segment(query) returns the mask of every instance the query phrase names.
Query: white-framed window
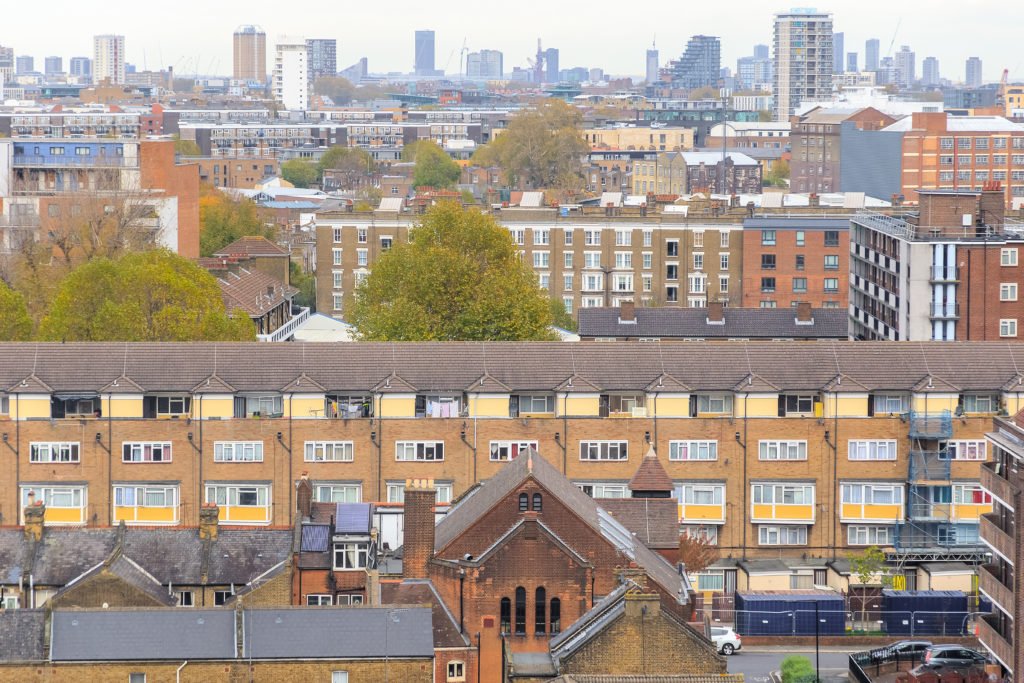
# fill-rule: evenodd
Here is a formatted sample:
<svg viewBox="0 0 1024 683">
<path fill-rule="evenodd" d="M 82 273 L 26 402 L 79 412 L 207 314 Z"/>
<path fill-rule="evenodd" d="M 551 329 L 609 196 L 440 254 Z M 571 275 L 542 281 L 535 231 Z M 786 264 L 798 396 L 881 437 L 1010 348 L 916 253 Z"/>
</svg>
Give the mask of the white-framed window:
<svg viewBox="0 0 1024 683">
<path fill-rule="evenodd" d="M 852 461 L 870 461 L 874 460 L 881 461 L 891 461 L 897 459 L 897 441 L 893 440 L 848 440 L 848 459 Z"/>
<path fill-rule="evenodd" d="M 332 265 L 337 266 L 342 266 L 342 248 L 333 248 L 332 251 Z"/>
<path fill-rule="evenodd" d="M 848 545 L 855 546 L 866 546 L 870 545 L 883 546 L 889 546 L 893 544 L 893 535 L 891 526 L 874 525 L 850 525 L 848 528 Z"/>
<path fill-rule="evenodd" d="M 729 291 L 729 282 L 730 280 L 729 275 L 720 275 L 719 278 L 719 293 L 723 294 L 727 294 Z"/>
<path fill-rule="evenodd" d="M 353 441 L 306 441 L 304 445 L 305 449 L 305 461 L 310 462 L 352 462 L 354 455 Z"/>
<path fill-rule="evenodd" d="M 1000 301 L 1017 301 L 1018 295 L 1018 283 L 1000 283 Z"/>
<path fill-rule="evenodd" d="M 601 230 L 585 230 L 584 233 L 585 240 L 584 242 L 585 246 L 600 246 L 601 242 Z"/>
<path fill-rule="evenodd" d="M 1000 406 L 1000 398 L 998 394 L 964 394 L 962 403 L 963 411 L 967 413 L 993 413 L 998 411 Z"/>
<path fill-rule="evenodd" d="M 83 485 L 72 485 L 68 486 L 54 485 L 21 485 L 21 510 L 29 505 L 29 492 L 34 493 L 34 500 L 43 502 L 47 509 L 80 510 L 80 518 L 65 521 L 62 514 L 62 523 L 81 523 L 85 521 L 85 511 L 87 503 L 87 487 Z"/>
<path fill-rule="evenodd" d="M 465 663 L 461 661 L 452 661 L 447 664 L 447 683 L 463 683 L 465 680 Z"/>
<path fill-rule="evenodd" d="M 30 447 L 30 462 L 37 463 L 80 463 L 80 458 L 79 442 L 31 442 Z"/>
<path fill-rule="evenodd" d="M 533 244 L 537 246 L 550 245 L 550 232 L 546 229 L 532 229 L 533 237 Z"/>
<path fill-rule="evenodd" d="M 599 269 L 601 266 L 601 252 L 594 252 L 588 251 L 584 253 L 584 269 Z"/>
<path fill-rule="evenodd" d="M 729 266 L 729 253 L 719 253 L 720 261 L 720 270 L 728 270 Z"/>
<path fill-rule="evenodd" d="M 156 396 L 156 414 L 159 416 L 181 416 L 190 414 L 191 404 L 191 396 L 176 395 L 172 396 Z"/>
<path fill-rule="evenodd" d="M 568 273 L 563 275 L 563 291 L 573 291 L 573 281 L 574 277 L 572 273 Z"/>
<path fill-rule="evenodd" d="M 987 458 L 987 445 L 985 440 L 952 440 L 945 442 L 944 447 L 946 454 L 946 459 L 952 460 L 985 461 Z"/>
<path fill-rule="evenodd" d="M 114 508 L 178 508 L 178 486 L 169 485 L 130 484 L 118 484 L 113 487 Z M 177 522 L 177 514 L 165 521 L 169 523 Z M 138 521 L 135 519 L 126 519 L 127 522 Z M 153 523 L 151 519 L 146 521 Z"/>
<path fill-rule="evenodd" d="M 629 497 L 629 493 L 628 484 L 619 482 L 574 482 L 576 486 L 589 496 L 593 498 L 625 498 Z"/>
<path fill-rule="evenodd" d="M 1001 248 L 1000 259 L 1001 266 L 1018 266 L 1018 248 Z"/>
<path fill-rule="evenodd" d="M 356 503 L 361 502 L 361 484 L 357 483 L 317 483 L 314 487 L 314 498 L 317 502 L 332 503 Z"/>
<path fill-rule="evenodd" d="M 363 595 L 356 593 L 350 594 L 340 594 L 335 597 L 335 604 L 338 606 L 347 606 L 364 604 L 364 599 Z"/>
<path fill-rule="evenodd" d="M 632 269 L 632 252 L 624 251 L 615 252 L 615 269 Z"/>
<path fill-rule="evenodd" d="M 702 539 L 711 545 L 718 545 L 719 541 L 719 530 L 717 525 L 705 525 L 685 524 L 680 526 L 680 534 L 696 539 Z M 704 576 L 712 577 L 716 574 L 706 574 L 698 575 L 698 582 L 699 590 L 724 590 L 724 574 L 721 573 L 717 574 L 718 579 L 717 583 L 713 578 L 705 582 Z M 714 588 L 715 584 L 720 587 Z"/>
<path fill-rule="evenodd" d="M 396 447 L 396 461 L 442 461 L 444 458 L 444 441 L 397 441 L 395 445 Z"/>
<path fill-rule="evenodd" d="M 367 243 L 368 239 L 368 228 L 362 227 L 357 229 L 357 242 L 361 244 Z"/>
<path fill-rule="evenodd" d="M 566 312 L 571 315 L 573 312 L 573 306 L 574 302 L 572 296 L 568 297 L 563 297 L 562 301 Z"/>
<path fill-rule="evenodd" d="M 564 268 L 569 269 L 573 268 L 573 252 L 563 252 L 563 260 Z"/>
<path fill-rule="evenodd" d="M 507 461 L 515 458 L 522 452 L 530 448 L 538 451 L 538 442 L 527 440 L 492 440 L 489 447 L 490 461 Z"/>
<path fill-rule="evenodd" d="M 214 443 L 214 462 L 263 462 L 263 443 L 258 441 L 222 441 Z"/>
<path fill-rule="evenodd" d="M 909 394 L 877 394 L 872 397 L 875 415 L 890 414 L 900 414 L 908 411 L 909 401 Z"/>
<path fill-rule="evenodd" d="M 684 483 L 686 484 L 676 484 L 673 492 L 675 497 L 681 505 L 722 505 L 725 499 L 725 484 Z"/>
<path fill-rule="evenodd" d="M 701 252 L 694 252 L 693 255 L 693 270 L 703 270 L 704 266 L 704 254 Z"/>
<path fill-rule="evenodd" d="M 401 481 L 394 481 L 390 482 L 386 482 L 386 497 L 388 503 L 404 503 L 404 499 L 405 483 Z M 453 484 L 450 482 L 435 482 L 435 502 L 438 504 L 446 504 L 450 503 L 453 497 Z"/>
<path fill-rule="evenodd" d="M 648 270 L 652 269 L 653 265 L 653 252 L 642 252 L 642 265 L 643 269 Z"/>
<path fill-rule="evenodd" d="M 725 585 L 725 579 L 724 572 L 717 572 L 705 571 L 695 575 L 697 580 L 697 590 L 702 591 L 724 591 Z M 693 537 L 696 535 L 685 530 L 685 532 L 688 536 Z M 712 527 L 716 532 L 718 528 Z M 703 527 L 697 527 L 699 530 Z M 695 536 L 699 537 L 699 533 Z"/>
<path fill-rule="evenodd" d="M 194 591 L 188 590 L 181 590 L 176 592 L 179 607 L 190 607 L 194 606 Z"/>
<path fill-rule="evenodd" d="M 336 571 L 351 571 L 365 569 L 367 565 L 369 546 L 369 542 L 348 541 L 350 542 L 339 542 L 334 544 L 334 556 L 333 569 Z"/>
<path fill-rule="evenodd" d="M 902 505 L 904 501 L 904 487 L 899 484 L 857 483 L 842 483 L 841 488 L 841 501 L 845 504 L 888 505 Z"/>
<path fill-rule="evenodd" d="M 627 229 L 627 230 L 615 230 L 616 242 L 616 246 L 631 246 L 632 242 L 632 231 Z"/>
<path fill-rule="evenodd" d="M 550 254 L 546 251 L 533 251 L 533 268 L 550 268 Z"/>
<path fill-rule="evenodd" d="M 329 606 L 333 605 L 333 596 L 330 594 L 308 594 L 306 597 L 306 606 Z"/>
<path fill-rule="evenodd" d="M 733 409 L 733 398 L 732 394 L 717 393 L 715 394 L 698 394 L 698 413 L 703 414 L 731 414 Z"/>
<path fill-rule="evenodd" d="M 555 398 L 553 394 L 520 394 L 517 396 L 518 402 L 518 411 L 520 415 L 525 414 L 540 414 L 553 413 L 555 405 Z"/>
<path fill-rule="evenodd" d="M 265 485 L 233 484 L 207 484 L 205 488 L 206 492 L 205 503 L 214 503 L 220 506 L 256 507 L 269 507 L 269 486 Z"/>
<path fill-rule="evenodd" d="M 630 273 L 617 273 L 612 275 L 612 290 L 616 292 L 633 292 L 633 275 Z"/>
<path fill-rule="evenodd" d="M 353 273 L 353 283 L 356 288 L 362 285 L 369 276 L 369 272 L 365 270 L 354 270 Z"/>
<path fill-rule="evenodd" d="M 616 440 L 602 440 L 598 441 L 580 441 L 580 460 L 585 461 L 618 461 L 627 460 L 628 456 L 628 442 Z"/>
<path fill-rule="evenodd" d="M 238 418 L 259 416 L 264 417 L 282 416 L 283 412 L 283 397 L 279 395 L 253 395 L 249 396 L 235 396 L 234 416 Z"/>
<path fill-rule="evenodd" d="M 952 490 L 953 500 L 953 504 L 980 505 L 992 504 L 992 499 L 991 494 L 986 491 L 977 483 L 966 483 L 962 484 L 953 484 Z"/>
<path fill-rule="evenodd" d="M 759 545 L 768 546 L 782 546 L 807 545 L 807 527 L 802 525 L 785 525 L 771 526 L 761 525 L 759 528 Z"/>
<path fill-rule="evenodd" d="M 343 271 L 337 270 L 332 271 L 332 289 L 342 289 L 343 285 Z"/>
<path fill-rule="evenodd" d="M 172 458 L 172 444 L 169 442 L 123 442 L 122 449 L 122 462 L 171 462 Z"/>
<path fill-rule="evenodd" d="M 129 672 L 129 678 L 128 683 L 147 683 L 147 674 L 144 672 Z"/>
<path fill-rule="evenodd" d="M 0 415 L 9 415 L 10 409 L 9 397 L 5 394 L 0 394 Z"/>
<path fill-rule="evenodd" d="M 728 230 L 721 230 L 719 234 L 720 234 L 720 248 L 728 248 L 729 244 L 730 234 Z"/>
<path fill-rule="evenodd" d="M 807 460 L 807 442 L 804 440 L 761 440 L 759 443 L 759 460 L 785 460 L 790 461 Z"/>
<path fill-rule="evenodd" d="M 357 249 L 357 265 L 364 267 L 368 265 L 368 249 L 362 248 Z"/>
<path fill-rule="evenodd" d="M 642 278 L 642 286 L 644 292 L 651 292 L 653 289 L 653 276 L 649 275 L 644 275 Z"/>
<path fill-rule="evenodd" d="M 752 485 L 752 498 L 754 504 L 795 505 L 814 505 L 815 493 L 813 484 L 758 483 Z"/>
<path fill-rule="evenodd" d="M 642 234 L 642 243 L 644 247 L 651 247 L 653 242 L 653 231 L 649 230 L 644 230 Z"/>
<path fill-rule="evenodd" d="M 513 241 L 517 245 L 525 245 L 525 229 L 520 229 L 510 228 L 509 231 Z"/>
<path fill-rule="evenodd" d="M 1002 337 L 1017 337 L 1017 319 L 1000 319 L 999 323 L 1000 335 Z"/>
<path fill-rule="evenodd" d="M 584 273 L 583 278 L 583 291 L 592 292 L 604 290 L 604 273 Z"/>
<path fill-rule="evenodd" d="M 332 309 L 336 311 L 340 311 L 343 307 L 343 295 L 339 293 L 334 293 L 332 296 Z"/>
<path fill-rule="evenodd" d="M 705 274 L 701 273 L 696 273 L 688 276 L 689 288 L 689 293 L 694 294 L 701 294 L 706 292 L 706 288 L 707 278 Z"/>
<path fill-rule="evenodd" d="M 573 229 L 567 229 L 563 231 L 564 245 L 567 246 L 573 246 Z"/>
<path fill-rule="evenodd" d="M 717 440 L 672 440 L 669 444 L 669 461 L 680 461 L 699 460 L 708 461 L 717 460 Z"/>
</svg>

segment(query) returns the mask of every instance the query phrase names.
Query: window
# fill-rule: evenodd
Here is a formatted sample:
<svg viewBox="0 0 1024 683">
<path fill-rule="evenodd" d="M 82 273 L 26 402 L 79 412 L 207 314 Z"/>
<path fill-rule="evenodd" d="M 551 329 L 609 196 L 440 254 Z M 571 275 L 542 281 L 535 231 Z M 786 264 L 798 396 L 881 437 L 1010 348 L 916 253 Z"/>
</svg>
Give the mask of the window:
<svg viewBox="0 0 1024 683">
<path fill-rule="evenodd" d="M 182 590 L 180 591 L 176 591 L 179 607 L 190 607 L 194 606 L 194 592 L 190 590 Z"/>
<path fill-rule="evenodd" d="M 518 441 L 498 440 L 496 441 L 491 441 L 489 450 L 491 461 L 507 461 L 513 459 L 526 450 L 530 448 L 538 450 L 538 442 L 534 441 Z"/>
<path fill-rule="evenodd" d="M 719 294 L 727 294 L 729 291 L 729 275 L 723 275 L 719 277 Z"/>
<path fill-rule="evenodd" d="M 698 505 L 723 505 L 725 490 L 725 484 L 681 484 L 676 486 L 673 493 L 681 506 Z"/>
<path fill-rule="evenodd" d="M 549 614 L 550 622 L 550 633 L 553 635 L 560 633 L 560 598 L 552 598 L 550 602 L 550 610 Z"/>
<path fill-rule="evenodd" d="M 542 494 L 540 493 L 533 493 L 531 500 L 531 510 L 535 512 L 541 512 L 543 507 Z"/>
<path fill-rule="evenodd" d="M 768 300 L 769 301 L 760 301 L 759 304 L 760 308 L 777 308 L 777 302 Z"/>
<path fill-rule="evenodd" d="M 172 451 L 171 443 L 165 442 L 124 442 L 122 448 L 122 458 L 123 462 L 170 462 Z"/>
<path fill-rule="evenodd" d="M 766 460 L 786 460 L 791 461 L 807 459 L 807 454 L 806 441 L 801 440 L 797 441 L 769 441 L 763 440 L 759 442 L 759 459 L 763 461 Z"/>
<path fill-rule="evenodd" d="M 226 485 L 212 484 L 206 486 L 206 503 L 215 503 L 219 506 L 264 507 L 269 505 L 269 486 L 256 486 L 225 484 Z"/>
<path fill-rule="evenodd" d="M 0 415 L 8 415 L 10 410 L 9 400 L 8 396 L 4 394 L 0 394 Z"/>
<path fill-rule="evenodd" d="M 1001 337 L 1017 337 L 1017 319 L 1000 319 L 999 326 Z"/>
<path fill-rule="evenodd" d="M 357 249 L 357 266 L 368 266 L 368 249 Z"/>
<path fill-rule="evenodd" d="M 404 503 L 404 499 L 405 481 L 387 482 L 386 486 L 387 490 L 386 494 L 388 503 Z M 450 482 L 445 483 L 435 482 L 435 489 L 436 493 L 435 500 L 436 504 L 447 504 L 451 502 L 452 498 L 453 484 Z"/>
<path fill-rule="evenodd" d="M 837 293 L 839 290 L 839 280 L 836 278 L 824 278 L 824 291 L 827 293 Z"/>
<path fill-rule="evenodd" d="M 703 591 L 724 591 L 725 585 L 725 579 L 724 572 L 703 572 L 697 574 L 698 590 Z"/>
<path fill-rule="evenodd" d="M 626 460 L 628 456 L 628 442 L 624 441 L 580 441 L 580 459 L 584 461 L 615 461 Z"/>
<path fill-rule="evenodd" d="M 644 252 L 642 255 L 642 267 L 646 270 L 650 270 L 653 266 L 653 252 Z"/>
<path fill-rule="evenodd" d="M 891 461 L 897 459 L 897 442 L 894 440 L 848 440 L 848 460 L 871 461 Z"/>
<path fill-rule="evenodd" d="M 627 485 L 622 483 L 582 482 L 577 482 L 575 485 L 592 498 L 610 498 L 617 499 L 630 497 Z"/>
<path fill-rule="evenodd" d="M 569 269 L 573 267 L 573 252 L 563 252 L 563 258 L 564 268 Z"/>
<path fill-rule="evenodd" d="M 79 442 L 32 442 L 30 446 L 30 462 L 37 463 L 80 463 Z"/>
<path fill-rule="evenodd" d="M 333 230 L 333 243 L 342 243 L 342 229 L 339 227 L 335 227 Z"/>
<path fill-rule="evenodd" d="M 1017 301 L 1018 295 L 1018 283 L 1000 283 L 1000 301 Z"/>
<path fill-rule="evenodd" d="M 584 241 L 585 246 L 600 246 L 601 240 L 600 241 L 601 234 L 599 230 L 585 230 L 584 233 L 585 240 Z"/>
<path fill-rule="evenodd" d="M 584 253 L 584 269 L 599 269 L 601 266 L 600 260 L 601 254 L 600 252 L 594 252 L 588 251 Z"/>
<path fill-rule="evenodd" d="M 653 233 L 651 230 L 644 230 L 642 234 L 643 235 L 642 240 L 644 247 L 652 247 Z"/>
<path fill-rule="evenodd" d="M 963 411 L 967 413 L 994 413 L 999 410 L 1000 400 L 998 395 L 985 395 L 967 394 L 963 396 Z"/>
<path fill-rule="evenodd" d="M 128 523 L 141 522 L 149 524 L 158 523 L 173 523 L 177 521 L 176 509 L 177 505 L 178 491 L 176 486 L 141 485 L 118 485 L 113 487 L 114 501 L 114 508 L 126 508 L 169 509 L 169 513 L 165 515 L 159 515 L 155 518 L 125 510 L 115 510 L 116 521 L 124 521 Z"/>
<path fill-rule="evenodd" d="M 563 234 L 564 236 L 564 246 L 573 246 L 573 230 L 565 230 Z"/>
<path fill-rule="evenodd" d="M 615 242 L 616 246 L 631 246 L 631 242 L 632 230 L 615 230 L 616 241 Z"/>
<path fill-rule="evenodd" d="M 666 255 L 669 257 L 678 257 L 679 253 L 679 241 L 676 239 L 666 240 Z"/>
<path fill-rule="evenodd" d="M 674 264 L 668 264 L 666 267 L 666 280 L 678 280 L 678 265 Z"/>
<path fill-rule="evenodd" d="M 776 256 L 773 254 L 761 254 L 761 270 L 774 270 L 776 267 Z"/>
<path fill-rule="evenodd" d="M 314 498 L 317 502 L 332 503 L 356 503 L 361 502 L 361 484 L 355 483 L 348 484 L 318 484 L 314 486 Z"/>
<path fill-rule="evenodd" d="M 516 415 L 512 415 L 512 417 L 525 414 L 545 414 L 554 412 L 554 394 L 521 394 L 514 397 L 518 399 L 518 411 Z"/>
<path fill-rule="evenodd" d="M 147 679 L 145 672 L 133 672 L 129 674 L 129 679 L 128 683 L 146 683 Z"/>
<path fill-rule="evenodd" d="M 537 229 L 533 229 L 533 244 L 536 246 L 544 246 L 550 244 L 550 234 L 549 230 Z"/>
<path fill-rule="evenodd" d="M 896 485 L 861 483 L 841 484 L 841 501 L 845 504 L 890 505 L 903 505 L 903 485 Z"/>
<path fill-rule="evenodd" d="M 332 295 L 332 309 L 336 311 L 342 310 L 343 304 L 343 295 L 336 293 Z"/>
<path fill-rule="evenodd" d="M 156 399 L 156 414 L 159 416 L 180 416 L 190 414 L 191 404 L 191 397 L 187 396 L 158 396 Z"/>
<path fill-rule="evenodd" d="M 720 270 L 728 270 L 729 266 L 729 253 L 720 253 Z"/>
<path fill-rule="evenodd" d="M 671 440 L 669 446 L 670 446 L 669 457 L 669 461 L 680 461 L 699 460 L 708 461 L 717 460 L 717 441 L 712 440 L 708 441 L 676 440 Z"/>
<path fill-rule="evenodd" d="M 513 242 L 517 245 L 525 245 L 525 230 L 521 229 L 509 229 Z"/>
<path fill-rule="evenodd" d="M 351 593 L 349 594 L 340 594 L 335 597 L 335 605 L 342 606 L 359 605 L 364 604 L 364 595 L 357 593 Z"/>
<path fill-rule="evenodd" d="M 542 635 L 546 633 L 546 591 L 544 587 L 538 587 L 535 591 L 535 634 Z"/>
<path fill-rule="evenodd" d="M 234 402 L 234 414 L 235 418 L 254 417 L 278 417 L 283 415 L 283 398 L 279 395 L 266 395 L 262 396 L 236 396 Z"/>
<path fill-rule="evenodd" d="M 674 286 L 666 286 L 666 302 L 673 303 L 678 302 L 678 287 Z"/>
<path fill-rule="evenodd" d="M 343 271 L 332 271 L 332 281 L 333 289 L 341 289 L 343 286 Z"/>
<path fill-rule="evenodd" d="M 702 394 L 698 396 L 698 414 L 732 414 L 732 394 Z"/>
<path fill-rule="evenodd" d="M 336 670 L 338 671 L 332 671 L 332 676 L 331 683 L 349 683 L 349 677 L 347 671 Z"/>
<path fill-rule="evenodd" d="M 333 569 L 339 571 L 349 571 L 367 568 L 368 550 L 369 542 L 340 542 L 334 544 L 334 562 Z"/>
<path fill-rule="evenodd" d="M 457 683 L 465 681 L 465 664 L 461 661 L 453 661 L 448 663 L 447 668 L 447 679 L 448 683 Z"/>
<path fill-rule="evenodd" d="M 29 493 L 34 492 L 34 501 L 42 501 L 47 508 L 78 509 L 81 513 L 81 518 L 70 523 L 85 522 L 86 486 L 78 486 L 22 485 L 21 490 L 21 508 L 23 509 L 29 505 Z"/>
<path fill-rule="evenodd" d="M 792 283 L 794 293 L 807 293 L 807 278 L 799 277 L 801 278 L 793 278 Z"/>
<path fill-rule="evenodd" d="M 795 236 L 796 246 L 805 246 L 805 231 L 796 231 Z"/>
<path fill-rule="evenodd" d="M 761 287 L 760 285 L 761 292 L 770 293 L 775 291 L 776 285 L 776 279 L 773 277 L 762 277 L 761 280 Z"/>
<path fill-rule="evenodd" d="M 987 505 L 992 503 L 992 496 L 987 492 L 978 484 L 953 484 L 953 504 Z"/>
<path fill-rule="evenodd" d="M 839 255 L 824 255 L 824 270 L 839 270 Z"/>
<path fill-rule="evenodd" d="M 526 635 L 526 589 L 520 586 L 515 589 L 515 635 Z"/>
<path fill-rule="evenodd" d="M 509 598 L 503 597 L 500 601 L 500 632 L 503 634 L 508 634 L 511 630 L 511 602 Z"/>
<path fill-rule="evenodd" d="M 873 396 L 874 410 L 874 414 L 900 414 L 908 411 L 909 396 L 904 394 L 879 394 Z"/>
<path fill-rule="evenodd" d="M 1001 266 L 1018 266 L 1018 248 L 1002 248 L 1000 258 Z"/>
<path fill-rule="evenodd" d="M 367 243 L 368 232 L 368 228 L 357 228 L 357 242 L 361 244 Z"/>
<path fill-rule="evenodd" d="M 824 231 L 824 246 L 828 247 L 831 246 L 839 246 L 839 231 Z"/>
<path fill-rule="evenodd" d="M 308 594 L 306 597 L 306 606 L 331 606 L 333 603 L 333 597 L 329 594 Z"/>
<path fill-rule="evenodd" d="M 704 254 L 699 252 L 693 254 L 693 266 L 694 270 L 703 270 L 704 266 Z"/>
<path fill-rule="evenodd" d="M 946 459 L 953 460 L 985 461 L 987 456 L 986 451 L 986 442 L 983 440 L 957 440 L 945 442 Z"/>
<path fill-rule="evenodd" d="M 761 230 L 761 242 L 762 246 L 776 246 L 776 230 Z"/>
<path fill-rule="evenodd" d="M 342 248 L 333 248 L 332 251 L 332 263 L 334 266 L 338 266 L 342 265 Z"/>
<path fill-rule="evenodd" d="M 443 461 L 444 441 L 396 441 L 396 461 Z"/>
<path fill-rule="evenodd" d="M 807 541 L 807 526 L 762 526 L 759 527 L 759 544 L 767 546 L 796 545 L 806 545 Z"/>
<path fill-rule="evenodd" d="M 529 505 L 529 497 L 527 493 L 524 492 L 519 494 L 518 499 L 518 508 L 519 512 L 523 512 L 528 511 Z"/>
<path fill-rule="evenodd" d="M 620 269 L 632 269 L 632 252 L 615 252 L 615 268 Z"/>
<path fill-rule="evenodd" d="M 788 484 L 770 484 L 752 484 L 752 496 L 754 504 L 777 505 L 814 505 L 814 485 Z"/>
<path fill-rule="evenodd" d="M 388 236 L 380 237 L 381 251 L 388 251 L 392 246 L 393 241 L 392 237 Z"/>
<path fill-rule="evenodd" d="M 214 462 L 263 462 L 263 442 L 239 442 L 214 442 Z"/>
<path fill-rule="evenodd" d="M 533 268 L 549 268 L 550 266 L 549 252 L 543 251 L 535 251 L 533 254 Z"/>
<path fill-rule="evenodd" d="M 892 545 L 893 541 L 892 534 L 892 527 L 886 526 L 870 526 L 852 525 L 848 527 L 848 544 L 857 546 L 868 545 L 887 546 Z"/>
</svg>

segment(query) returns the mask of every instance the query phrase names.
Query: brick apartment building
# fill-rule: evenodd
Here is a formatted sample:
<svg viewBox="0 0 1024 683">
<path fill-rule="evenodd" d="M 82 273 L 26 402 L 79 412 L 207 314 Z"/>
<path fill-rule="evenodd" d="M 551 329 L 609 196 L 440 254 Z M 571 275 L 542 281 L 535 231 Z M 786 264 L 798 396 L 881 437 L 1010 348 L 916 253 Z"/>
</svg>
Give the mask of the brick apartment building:
<svg viewBox="0 0 1024 683">
<path fill-rule="evenodd" d="M 818 107 L 800 116 L 792 116 L 790 138 L 792 145 L 790 188 L 796 192 L 813 192 L 820 193 L 840 191 L 841 152 L 841 135 L 843 124 L 849 122 L 858 130 L 879 130 L 895 122 L 895 119 L 871 107 L 856 109 L 827 109 Z"/>
<path fill-rule="evenodd" d="M 654 447 L 675 488 L 681 530 L 706 535 L 734 557 L 829 556 L 872 543 L 919 557 L 974 557 L 979 517 L 991 504 L 977 495 L 978 467 L 987 458 L 982 436 L 993 413 L 1019 411 L 1024 397 L 1011 348 L 998 344 L 899 346 L 841 342 L 646 344 L 615 342 L 597 344 L 495 344 L 199 345 L 7 344 L 0 379 L 0 428 L 11 456 L 0 462 L 0 476 L 15 484 L 0 492 L 0 514 L 13 521 L 32 495 L 45 502 L 47 524 L 96 526 L 196 524 L 202 502 L 217 503 L 222 526 L 291 526 L 295 521 L 295 483 L 307 471 L 316 501 L 399 503 L 408 477 L 432 477 L 440 504 L 450 502 L 476 483 L 491 477 L 524 448 L 534 447 L 575 485 L 596 498 L 626 497 L 641 454 Z M 875 492 L 889 503 L 869 503 Z"/>
<path fill-rule="evenodd" d="M 850 306 L 851 335 L 858 339 L 885 339 L 905 341 L 938 340 L 1015 340 L 1019 338 L 1018 325 L 1024 317 L 1024 303 L 1020 291 L 1024 276 L 1018 253 L 1024 246 L 1024 224 L 1005 216 L 1004 193 L 997 183 L 988 183 L 985 190 L 918 190 L 918 209 L 899 217 L 862 212 L 851 221 Z"/>
</svg>

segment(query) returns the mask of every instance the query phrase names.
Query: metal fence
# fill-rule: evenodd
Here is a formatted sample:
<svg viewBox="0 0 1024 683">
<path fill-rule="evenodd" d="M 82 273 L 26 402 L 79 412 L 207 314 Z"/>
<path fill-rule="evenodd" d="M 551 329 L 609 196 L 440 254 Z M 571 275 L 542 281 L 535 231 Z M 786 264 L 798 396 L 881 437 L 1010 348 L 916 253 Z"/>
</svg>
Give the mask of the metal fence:
<svg viewBox="0 0 1024 683">
<path fill-rule="evenodd" d="M 745 610 L 717 610 L 711 621 L 712 625 L 731 624 L 741 636 L 812 636 L 816 635 L 825 636 L 860 634 L 878 634 L 896 639 L 913 638 L 926 638 L 930 636 L 954 637 L 969 635 L 973 632 L 973 621 L 986 613 L 981 612 L 935 611 L 869 611 L 865 620 L 858 611 L 799 609 L 774 611 Z"/>
</svg>

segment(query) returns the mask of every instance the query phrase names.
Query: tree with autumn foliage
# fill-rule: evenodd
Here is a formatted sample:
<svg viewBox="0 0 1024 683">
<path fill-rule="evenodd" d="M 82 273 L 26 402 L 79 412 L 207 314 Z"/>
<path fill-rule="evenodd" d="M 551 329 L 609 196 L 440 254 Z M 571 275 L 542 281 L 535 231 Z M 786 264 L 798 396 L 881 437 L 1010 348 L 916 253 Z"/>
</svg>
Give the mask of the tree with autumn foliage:
<svg viewBox="0 0 1024 683">
<path fill-rule="evenodd" d="M 274 228 L 261 218 L 257 205 L 249 198 L 235 198 L 210 185 L 202 185 L 200 193 L 199 205 L 200 221 L 200 255 L 210 256 L 222 248 L 244 236 L 262 236 L 274 240 Z"/>
<path fill-rule="evenodd" d="M 349 320 L 356 328 L 361 339 L 369 341 L 547 340 L 555 338 L 549 329 L 553 319 L 548 296 L 538 285 L 535 273 L 522 261 L 507 229 L 499 226 L 493 217 L 472 209 L 463 209 L 457 202 L 442 202 L 430 209 L 410 234 L 410 242 L 398 243 L 378 258 L 370 274 L 357 290 Z"/>
<path fill-rule="evenodd" d="M 701 572 L 714 563 L 719 557 L 719 549 L 703 535 L 692 535 L 688 533 L 682 533 L 679 539 L 679 561 L 685 565 L 687 573 L 694 574 Z"/>
<path fill-rule="evenodd" d="M 0 280 L 0 341 L 24 341 L 30 338 L 33 326 L 24 298 L 21 294 L 7 286 L 4 282 Z"/>
</svg>

